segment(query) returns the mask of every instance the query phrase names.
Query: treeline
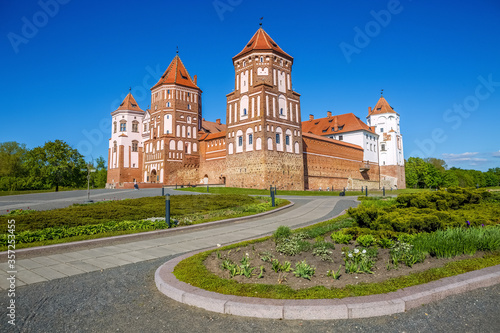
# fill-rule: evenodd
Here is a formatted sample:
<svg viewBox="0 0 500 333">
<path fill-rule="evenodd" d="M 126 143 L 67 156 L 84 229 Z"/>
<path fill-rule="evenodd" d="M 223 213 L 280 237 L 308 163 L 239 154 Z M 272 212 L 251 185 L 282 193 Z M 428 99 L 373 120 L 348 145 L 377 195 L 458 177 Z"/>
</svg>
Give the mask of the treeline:
<svg viewBox="0 0 500 333">
<path fill-rule="evenodd" d="M 61 187 L 79 188 L 87 186 L 87 165 L 83 156 L 77 150 L 72 148 L 66 143 L 60 140 L 45 143 L 43 146 L 36 147 L 32 149 L 27 149 L 25 144 L 21 144 L 16 142 L 6 142 L 0 143 L 0 190 L 33 190 L 50 189 L 55 188 L 56 192 Z M 104 187 L 106 183 L 107 175 L 106 163 L 102 157 L 98 157 L 93 166 L 91 163 L 89 168 L 97 170 L 91 174 L 90 183 L 92 187 Z"/>
<path fill-rule="evenodd" d="M 500 167 L 492 168 L 485 172 L 474 170 L 466 170 L 453 167 L 448 169 L 444 160 L 433 158 L 428 158 L 424 159 L 416 157 L 410 157 L 406 162 L 405 170 L 406 174 L 406 184 L 408 188 L 436 188 L 461 187 L 491 187 L 500 185 Z"/>
</svg>

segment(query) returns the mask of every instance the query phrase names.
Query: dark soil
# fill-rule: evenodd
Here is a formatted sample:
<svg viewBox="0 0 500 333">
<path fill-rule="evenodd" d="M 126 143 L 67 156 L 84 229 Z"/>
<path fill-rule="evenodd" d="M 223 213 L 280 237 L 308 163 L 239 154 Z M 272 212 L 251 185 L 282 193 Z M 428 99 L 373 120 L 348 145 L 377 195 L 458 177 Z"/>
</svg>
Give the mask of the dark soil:
<svg viewBox="0 0 500 333">
<path fill-rule="evenodd" d="M 479 251 L 473 256 L 463 255 L 448 259 L 427 256 L 424 262 L 415 264 L 412 268 L 408 267 L 401 262 L 396 269 L 391 263 L 389 271 L 387 267 L 390 260 L 389 249 L 378 248 L 378 253 L 372 274 L 346 274 L 342 252 L 344 246 L 354 249 L 358 245 L 352 242 L 348 245 L 342 244 L 335 244 L 335 249 L 331 249 L 333 261 L 325 261 L 318 257 L 313 255 L 312 250 L 293 256 L 284 255 L 277 252 L 275 242 L 270 238 L 269 240 L 230 250 L 219 251 L 220 259 L 215 251 L 206 259 L 205 264 L 209 271 L 222 278 L 231 278 L 229 272 L 221 268 L 222 261 L 227 258 L 239 265 L 243 257 L 248 255 L 251 267 L 256 267 L 251 278 L 243 276 L 236 276 L 231 279 L 242 283 L 279 284 L 285 284 L 296 290 L 318 286 L 342 288 L 348 285 L 354 285 L 362 283 L 379 283 L 395 277 L 403 276 L 428 270 L 432 268 L 443 267 L 446 263 L 476 257 L 481 257 L 485 254 Z M 272 263 L 261 260 L 262 253 L 272 253 L 275 259 L 279 259 L 280 264 L 288 260 L 291 264 L 292 271 L 285 273 L 276 273 L 272 268 Z M 309 280 L 297 277 L 292 273 L 296 263 L 306 259 L 306 263 L 316 268 L 314 276 Z M 326 274 L 330 270 L 338 271 L 340 265 L 342 266 L 340 279 L 336 280 Z M 263 277 L 259 278 L 260 266 L 264 266 L 265 270 Z M 329 236 L 324 239 L 332 243 Z M 308 242 L 314 243 L 313 239 Z"/>
</svg>

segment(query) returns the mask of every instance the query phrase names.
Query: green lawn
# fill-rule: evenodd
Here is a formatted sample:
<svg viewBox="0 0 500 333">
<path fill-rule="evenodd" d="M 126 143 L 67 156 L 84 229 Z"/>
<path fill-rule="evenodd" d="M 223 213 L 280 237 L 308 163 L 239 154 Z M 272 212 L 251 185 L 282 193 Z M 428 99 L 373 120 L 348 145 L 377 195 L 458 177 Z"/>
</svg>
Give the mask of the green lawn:
<svg viewBox="0 0 500 333">
<path fill-rule="evenodd" d="M 264 190 L 260 189 L 237 188 L 231 187 L 209 187 L 209 193 L 218 194 L 235 194 L 258 195 L 269 195 L 270 193 L 269 189 Z M 340 192 L 336 191 L 292 191 L 278 190 L 277 195 L 296 196 L 339 196 Z M 402 189 L 400 190 L 386 190 L 386 195 L 396 195 L 404 193 L 416 193 L 424 191 L 430 191 L 427 189 Z M 207 189 L 206 186 L 189 187 L 177 190 L 192 192 L 207 193 Z M 366 192 L 356 191 L 346 191 L 346 196 L 359 196 L 364 194 Z M 368 195 L 382 195 L 384 191 L 380 190 L 369 190 Z"/>
<path fill-rule="evenodd" d="M 25 194 L 42 193 L 46 193 L 55 192 L 55 188 L 51 188 L 53 189 L 39 190 L 27 190 L 7 191 L 0 191 L 0 196 L 21 195 Z M 64 191 L 83 190 L 87 190 L 87 187 L 83 188 L 71 188 L 59 187 L 59 192 Z M 98 188 L 94 188 L 92 189 L 96 189 Z"/>
</svg>

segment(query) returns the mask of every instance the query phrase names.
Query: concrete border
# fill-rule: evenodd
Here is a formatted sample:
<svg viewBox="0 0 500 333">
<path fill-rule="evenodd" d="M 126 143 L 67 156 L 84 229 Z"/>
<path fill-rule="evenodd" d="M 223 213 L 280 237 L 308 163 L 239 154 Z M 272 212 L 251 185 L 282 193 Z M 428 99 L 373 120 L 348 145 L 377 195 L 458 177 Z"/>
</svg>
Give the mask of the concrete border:
<svg viewBox="0 0 500 333">
<path fill-rule="evenodd" d="M 480 288 L 487 287 L 500 283 L 500 265 L 490 267 L 438 280 L 425 284 L 406 288 L 386 294 L 344 298 L 340 299 L 298 300 L 290 300 L 247 297 L 220 294 L 200 289 L 178 280 L 173 273 L 175 267 L 180 261 L 206 250 L 201 250 L 182 255 L 167 262 L 158 268 L 155 273 L 155 283 L 160 292 L 179 302 L 214 312 L 249 317 L 276 319 L 314 320 L 326 320 L 376 317 L 401 313 L 419 306 L 443 299 L 448 296 Z"/>
<path fill-rule="evenodd" d="M 152 236 L 161 236 L 161 235 L 194 230 L 209 227 L 216 225 L 221 225 L 238 221 L 256 218 L 275 213 L 291 207 L 295 205 L 293 201 L 286 199 L 291 202 L 288 205 L 264 212 L 246 216 L 209 222 L 190 225 L 167 229 L 163 229 L 151 231 L 108 237 L 99 238 L 73 242 L 50 245 L 26 248 L 16 250 L 16 255 L 24 255 L 35 254 L 38 256 L 42 255 L 47 252 L 51 252 L 55 250 L 70 250 L 75 248 L 82 247 L 105 245 L 109 245 L 113 242 L 128 242 L 151 237 Z M 0 258 L 4 258 L 5 254 L 5 260 L 0 260 L 0 262 L 5 262 L 7 257 L 7 251 L 2 251 L 0 254 Z"/>
</svg>

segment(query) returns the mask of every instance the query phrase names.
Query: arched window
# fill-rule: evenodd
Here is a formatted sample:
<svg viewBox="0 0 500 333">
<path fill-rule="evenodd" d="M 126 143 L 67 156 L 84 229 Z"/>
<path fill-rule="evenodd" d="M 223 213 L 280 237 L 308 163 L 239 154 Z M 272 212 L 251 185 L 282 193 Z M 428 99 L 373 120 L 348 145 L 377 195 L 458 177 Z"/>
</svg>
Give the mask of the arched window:
<svg viewBox="0 0 500 333">
<path fill-rule="evenodd" d="M 240 130 L 238 130 L 236 134 L 236 153 L 243 152 L 243 132 Z"/>
<path fill-rule="evenodd" d="M 283 144 L 282 139 L 283 133 L 281 128 L 279 127 L 277 127 L 276 130 L 276 147 L 277 151 L 283 151 Z"/>
<path fill-rule="evenodd" d="M 166 106 L 169 107 L 171 106 L 170 102 L 167 102 Z"/>
<path fill-rule="evenodd" d="M 262 55 L 260 58 L 260 62 L 264 62 L 264 59 Z"/>
<path fill-rule="evenodd" d="M 291 146 L 292 137 L 291 139 L 292 133 L 290 129 L 287 129 L 285 133 L 285 141 L 286 151 L 288 152 L 292 152 L 292 144 Z"/>
<path fill-rule="evenodd" d="M 114 122 L 113 125 L 113 132 L 116 133 L 117 133 L 117 122 Z"/>
<path fill-rule="evenodd" d="M 248 128 L 246 131 L 246 151 L 252 151 L 253 149 L 253 132 L 252 128 Z"/>
<path fill-rule="evenodd" d="M 180 140 L 177 144 L 177 150 L 178 150 L 182 151 L 183 149 L 183 142 L 181 141 Z"/>
<path fill-rule="evenodd" d="M 138 150 L 138 141 L 134 140 L 133 142 L 132 140 L 132 152 L 137 152 Z"/>
<path fill-rule="evenodd" d="M 169 149 L 171 150 L 175 150 L 175 142 L 174 140 L 170 140 L 169 143 Z"/>
</svg>

